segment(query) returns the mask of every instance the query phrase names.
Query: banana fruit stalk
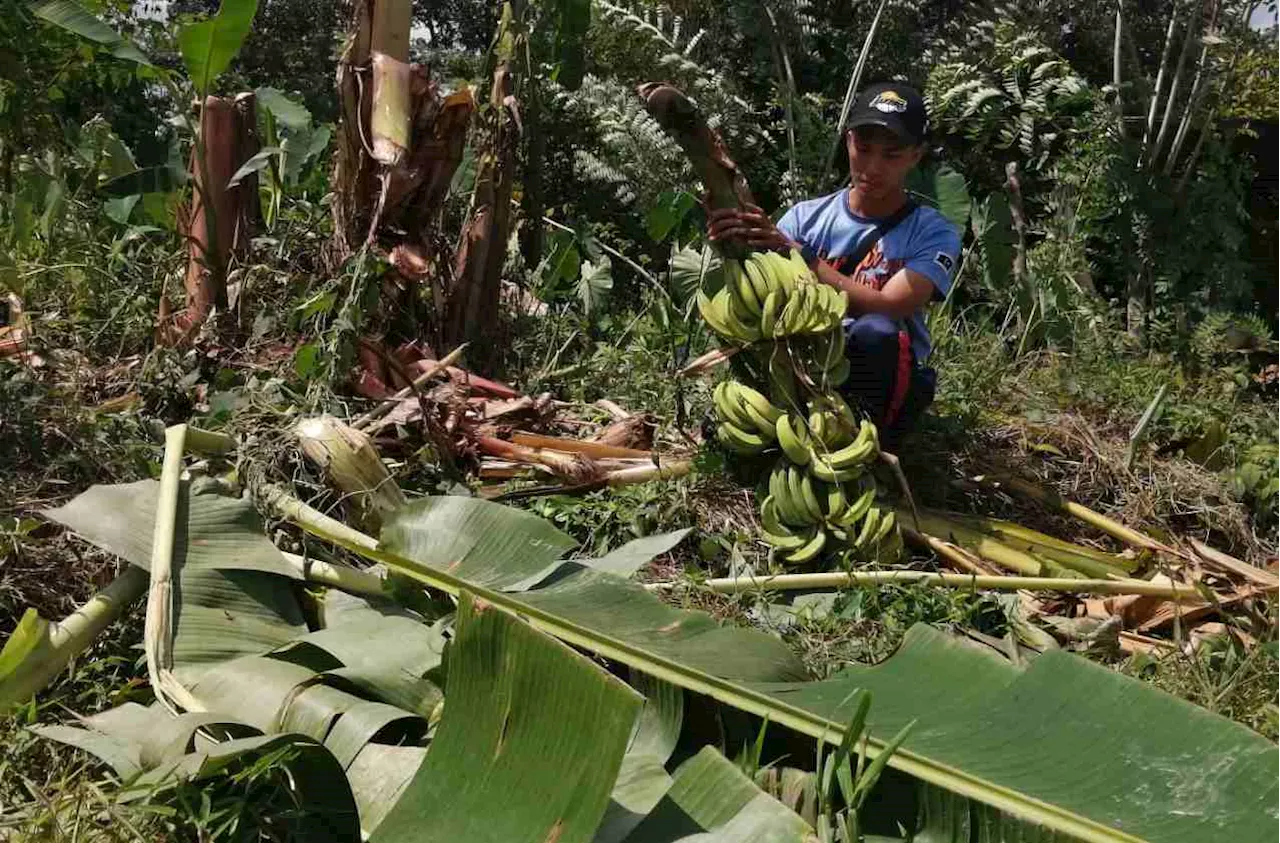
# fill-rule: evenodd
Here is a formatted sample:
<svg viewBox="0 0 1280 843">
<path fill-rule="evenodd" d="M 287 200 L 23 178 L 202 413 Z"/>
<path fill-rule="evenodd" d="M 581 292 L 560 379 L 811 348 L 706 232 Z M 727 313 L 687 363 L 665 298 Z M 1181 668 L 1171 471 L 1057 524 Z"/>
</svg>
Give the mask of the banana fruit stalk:
<svg viewBox="0 0 1280 843">
<path fill-rule="evenodd" d="M 774 252 L 753 252 L 744 262 L 726 257 L 723 261 L 724 284 L 712 295 L 701 289 L 696 296 L 701 314 L 711 328 L 726 341 L 740 345 L 748 345 L 766 339 L 777 339 L 798 335 L 828 335 L 838 331 L 848 307 L 847 294 L 828 285 L 821 284 L 796 253 L 789 259 Z M 831 364 L 838 374 L 839 360 Z"/>
</svg>

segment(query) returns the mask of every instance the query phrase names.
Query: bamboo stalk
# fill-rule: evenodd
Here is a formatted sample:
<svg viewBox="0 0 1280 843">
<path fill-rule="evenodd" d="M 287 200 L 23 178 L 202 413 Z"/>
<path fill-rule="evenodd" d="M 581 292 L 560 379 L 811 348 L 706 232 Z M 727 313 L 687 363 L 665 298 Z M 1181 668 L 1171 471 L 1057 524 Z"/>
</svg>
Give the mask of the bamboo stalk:
<svg viewBox="0 0 1280 843">
<path fill-rule="evenodd" d="M 1203 99 L 1205 91 L 1204 85 L 1206 78 L 1205 70 L 1207 65 L 1210 45 L 1207 37 L 1202 37 L 1202 47 L 1188 100 L 1166 156 L 1163 171 L 1165 175 L 1172 175 L 1176 160 L 1190 127 L 1191 120 Z M 1206 32 L 1206 36 L 1214 31 L 1220 6 L 1215 3 Z"/>
<path fill-rule="evenodd" d="M 1115 580 L 985 575 L 897 570 L 862 571 L 712 578 L 699 584 L 703 587 L 718 593 L 731 594 L 754 590 L 767 591 L 788 591 L 919 583 L 948 588 L 1008 591 L 1054 591 L 1079 594 L 1096 593 L 1156 596 L 1175 601 L 1201 599 L 1192 587 L 1129 579 Z M 645 588 L 652 591 L 665 591 L 681 585 L 677 580 L 646 584 Z"/>
<path fill-rule="evenodd" d="M 44 625 L 42 642 L 31 642 L 31 647 L 20 657 L 11 660 L 4 652 L 0 652 L 0 663 L 4 663 L 5 669 L 0 677 L 0 711 L 27 701 L 46 688 L 72 659 L 84 652 L 107 627 L 121 616 L 126 608 L 146 592 L 150 576 L 144 569 L 130 565 L 102 590 L 61 621 Z M 16 635 L 6 642 L 5 651 L 17 640 Z"/>
<path fill-rule="evenodd" d="M 414 379 L 412 383 L 386 399 L 367 413 L 354 421 L 351 426 L 358 430 L 368 426 L 387 413 L 398 404 L 421 388 L 428 380 L 447 368 L 459 359 L 467 344 L 463 343 L 443 358 L 433 363 Z"/>
</svg>

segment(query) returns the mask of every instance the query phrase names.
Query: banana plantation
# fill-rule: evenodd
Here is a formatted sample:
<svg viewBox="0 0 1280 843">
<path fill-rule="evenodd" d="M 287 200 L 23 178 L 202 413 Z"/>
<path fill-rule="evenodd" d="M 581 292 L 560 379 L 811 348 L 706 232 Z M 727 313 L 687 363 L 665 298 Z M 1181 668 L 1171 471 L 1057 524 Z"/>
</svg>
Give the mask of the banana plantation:
<svg viewBox="0 0 1280 843">
<path fill-rule="evenodd" d="M 437 0 L 0 0 L 0 839 L 18 841 L 475 841 L 547 843 L 1270 842 L 1280 820 L 1277 251 L 1278 35 L 1276 3 L 1232 0 Z"/>
</svg>

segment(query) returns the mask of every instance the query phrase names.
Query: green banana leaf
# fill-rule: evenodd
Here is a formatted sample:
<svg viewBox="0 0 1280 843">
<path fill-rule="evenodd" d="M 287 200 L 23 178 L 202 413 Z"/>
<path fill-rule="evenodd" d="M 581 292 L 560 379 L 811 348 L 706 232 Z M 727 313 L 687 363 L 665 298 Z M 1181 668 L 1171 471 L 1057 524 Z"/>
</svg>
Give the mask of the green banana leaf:
<svg viewBox="0 0 1280 843">
<path fill-rule="evenodd" d="M 1275 745 L 1237 724 L 1068 653 L 1054 652 L 1041 657 L 1025 672 L 968 654 L 949 638 L 927 627 L 914 628 L 903 650 L 876 668 L 852 668 L 826 682 L 778 684 L 733 675 L 749 671 L 760 655 L 728 647 L 697 620 L 674 620 L 666 626 L 653 622 L 657 613 L 674 610 L 626 592 L 626 584 L 587 569 L 568 576 L 548 587 L 510 596 L 473 586 L 422 561 L 405 557 L 392 541 L 374 550 L 346 545 L 428 584 L 455 593 L 467 590 L 529 618 L 538 627 L 574 644 L 823 740 L 834 741 L 844 731 L 840 705 L 857 688 L 872 691 L 876 713 L 869 728 L 872 756 L 909 720 L 919 721 L 902 748 L 890 760 L 890 766 L 1009 815 L 1082 840 L 1202 841 L 1228 831 L 1234 841 L 1269 841 L 1276 822 L 1278 764 Z M 1114 746 L 1114 755 L 1101 762 L 1081 748 L 1103 752 Z"/>
<path fill-rule="evenodd" d="M 590 841 L 604 813 L 642 700 L 634 690 L 593 665 L 581 656 L 509 615 L 463 595 L 459 603 L 457 635 L 451 652 L 445 717 L 421 768 L 401 798 L 370 838 L 372 843 L 407 840 L 527 843 Z"/>
<path fill-rule="evenodd" d="M 288 750 L 281 763 L 286 766 L 294 810 L 279 814 L 280 834 L 291 839 L 357 843 L 360 839 L 355 800 L 340 767 L 331 754 L 305 736 L 286 734 L 237 737 L 198 749 L 193 748 L 195 729 L 223 722 L 219 715 L 189 714 L 174 719 L 162 710 L 130 704 L 86 720 L 87 729 L 58 726 L 35 727 L 37 734 L 85 750 L 110 764 L 126 783 L 121 795 L 125 801 L 152 798 L 182 782 L 204 782 L 282 749 Z M 243 730 L 244 726 L 231 725 L 232 730 Z"/>
<path fill-rule="evenodd" d="M 665 766 L 676 746 L 683 722 L 683 690 L 676 686 L 633 672 L 629 683 L 645 696 L 645 705 L 636 721 L 612 791 L 609 805 L 592 843 L 616 843 L 625 839 L 631 832 L 659 803 L 670 788 L 672 780 Z"/>
<path fill-rule="evenodd" d="M 208 94 L 217 78 L 231 63 L 250 31 L 258 6 L 258 0 L 222 0 L 218 13 L 207 20 L 185 25 L 178 32 L 179 47 L 191 81 L 200 95 Z"/>
<path fill-rule="evenodd" d="M 539 608 L 589 629 L 608 629 L 615 638 L 681 659 L 698 668 L 736 679 L 754 681 L 800 679 L 807 675 L 801 663 L 777 638 L 752 630 L 722 626 L 705 613 L 680 610 L 665 604 L 641 586 L 583 563 L 563 563 L 552 557 L 553 548 L 562 553 L 569 538 L 535 515 L 471 497 L 424 498 L 389 516 L 384 523 L 377 559 L 387 559 L 416 576 L 438 570 L 453 581 L 487 589 L 522 590 L 504 604 Z M 638 542 L 651 542 L 646 549 L 669 548 L 670 536 Z M 616 560 L 633 556 L 634 542 L 614 552 Z M 452 528 L 445 527 L 443 512 L 457 520 Z M 526 591 L 521 589 L 542 582 L 549 584 Z M 491 535 L 500 529 L 508 533 L 500 538 Z M 465 532 L 458 524 L 470 525 Z"/>
<path fill-rule="evenodd" d="M 32 6 L 31 10 L 34 15 L 56 26 L 100 44 L 109 49 L 112 55 L 146 66 L 152 65 L 149 59 L 131 40 L 125 38 L 103 21 L 72 0 L 45 0 Z"/>
<path fill-rule="evenodd" d="M 460 596 L 465 593 L 528 618 L 534 626 L 574 644 L 676 685 L 697 691 L 825 741 L 838 742 L 848 712 L 840 707 L 855 689 L 870 690 L 877 701 L 869 721 L 870 752 L 873 756 L 902 723 L 918 721 L 890 766 L 1017 820 L 1038 823 L 1051 832 L 1085 840 L 1199 841 L 1212 839 L 1269 840 L 1277 819 L 1277 755 L 1275 745 L 1234 723 L 1064 652 L 1048 653 L 1021 671 L 982 651 L 974 652 L 929 627 L 914 628 L 903 648 L 885 663 L 872 668 L 852 668 L 824 682 L 777 682 L 792 657 L 774 658 L 781 644 L 759 633 L 717 627 L 709 618 L 667 607 L 638 585 L 591 569 L 577 570 L 542 588 L 511 595 L 468 583 L 444 568 L 403 556 L 391 540 L 374 550 L 345 545 L 429 585 Z M 517 559 L 506 581 L 516 582 L 530 575 Z M 501 570 L 488 570 L 489 581 L 504 581 Z M 303 524 L 317 534 L 338 540 L 314 525 Z"/>
<path fill-rule="evenodd" d="M 212 483 L 183 483 L 180 490 L 174 548 L 174 674 L 186 684 L 196 680 L 211 667 L 240 656 L 259 654 L 291 642 L 307 631 L 292 583 L 299 576 L 266 537 L 257 513 L 248 502 L 218 494 Z M 140 568 L 149 570 L 155 509 L 160 484 L 149 480 L 123 485 L 92 487 L 62 507 L 41 513 Z"/>
<path fill-rule="evenodd" d="M 708 745 L 681 765 L 672 778 L 672 784 L 666 798 L 636 829 L 627 839 L 628 843 L 666 843 L 678 840 L 724 843 L 780 843 L 805 840 L 813 835 L 813 831 L 798 815 L 762 791 L 731 762 Z"/>
</svg>

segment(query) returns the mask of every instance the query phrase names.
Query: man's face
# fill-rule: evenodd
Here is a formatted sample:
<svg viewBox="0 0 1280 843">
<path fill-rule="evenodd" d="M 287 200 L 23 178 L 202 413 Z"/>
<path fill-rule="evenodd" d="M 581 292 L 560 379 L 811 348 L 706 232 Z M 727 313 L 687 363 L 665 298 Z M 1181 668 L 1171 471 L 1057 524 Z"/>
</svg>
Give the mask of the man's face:
<svg viewBox="0 0 1280 843">
<path fill-rule="evenodd" d="M 856 189 L 869 198 L 877 199 L 889 196 L 903 188 L 908 173 L 921 159 L 924 145 L 910 145 L 888 130 L 879 126 L 861 126 L 847 132 L 847 143 L 851 182 Z"/>
</svg>

